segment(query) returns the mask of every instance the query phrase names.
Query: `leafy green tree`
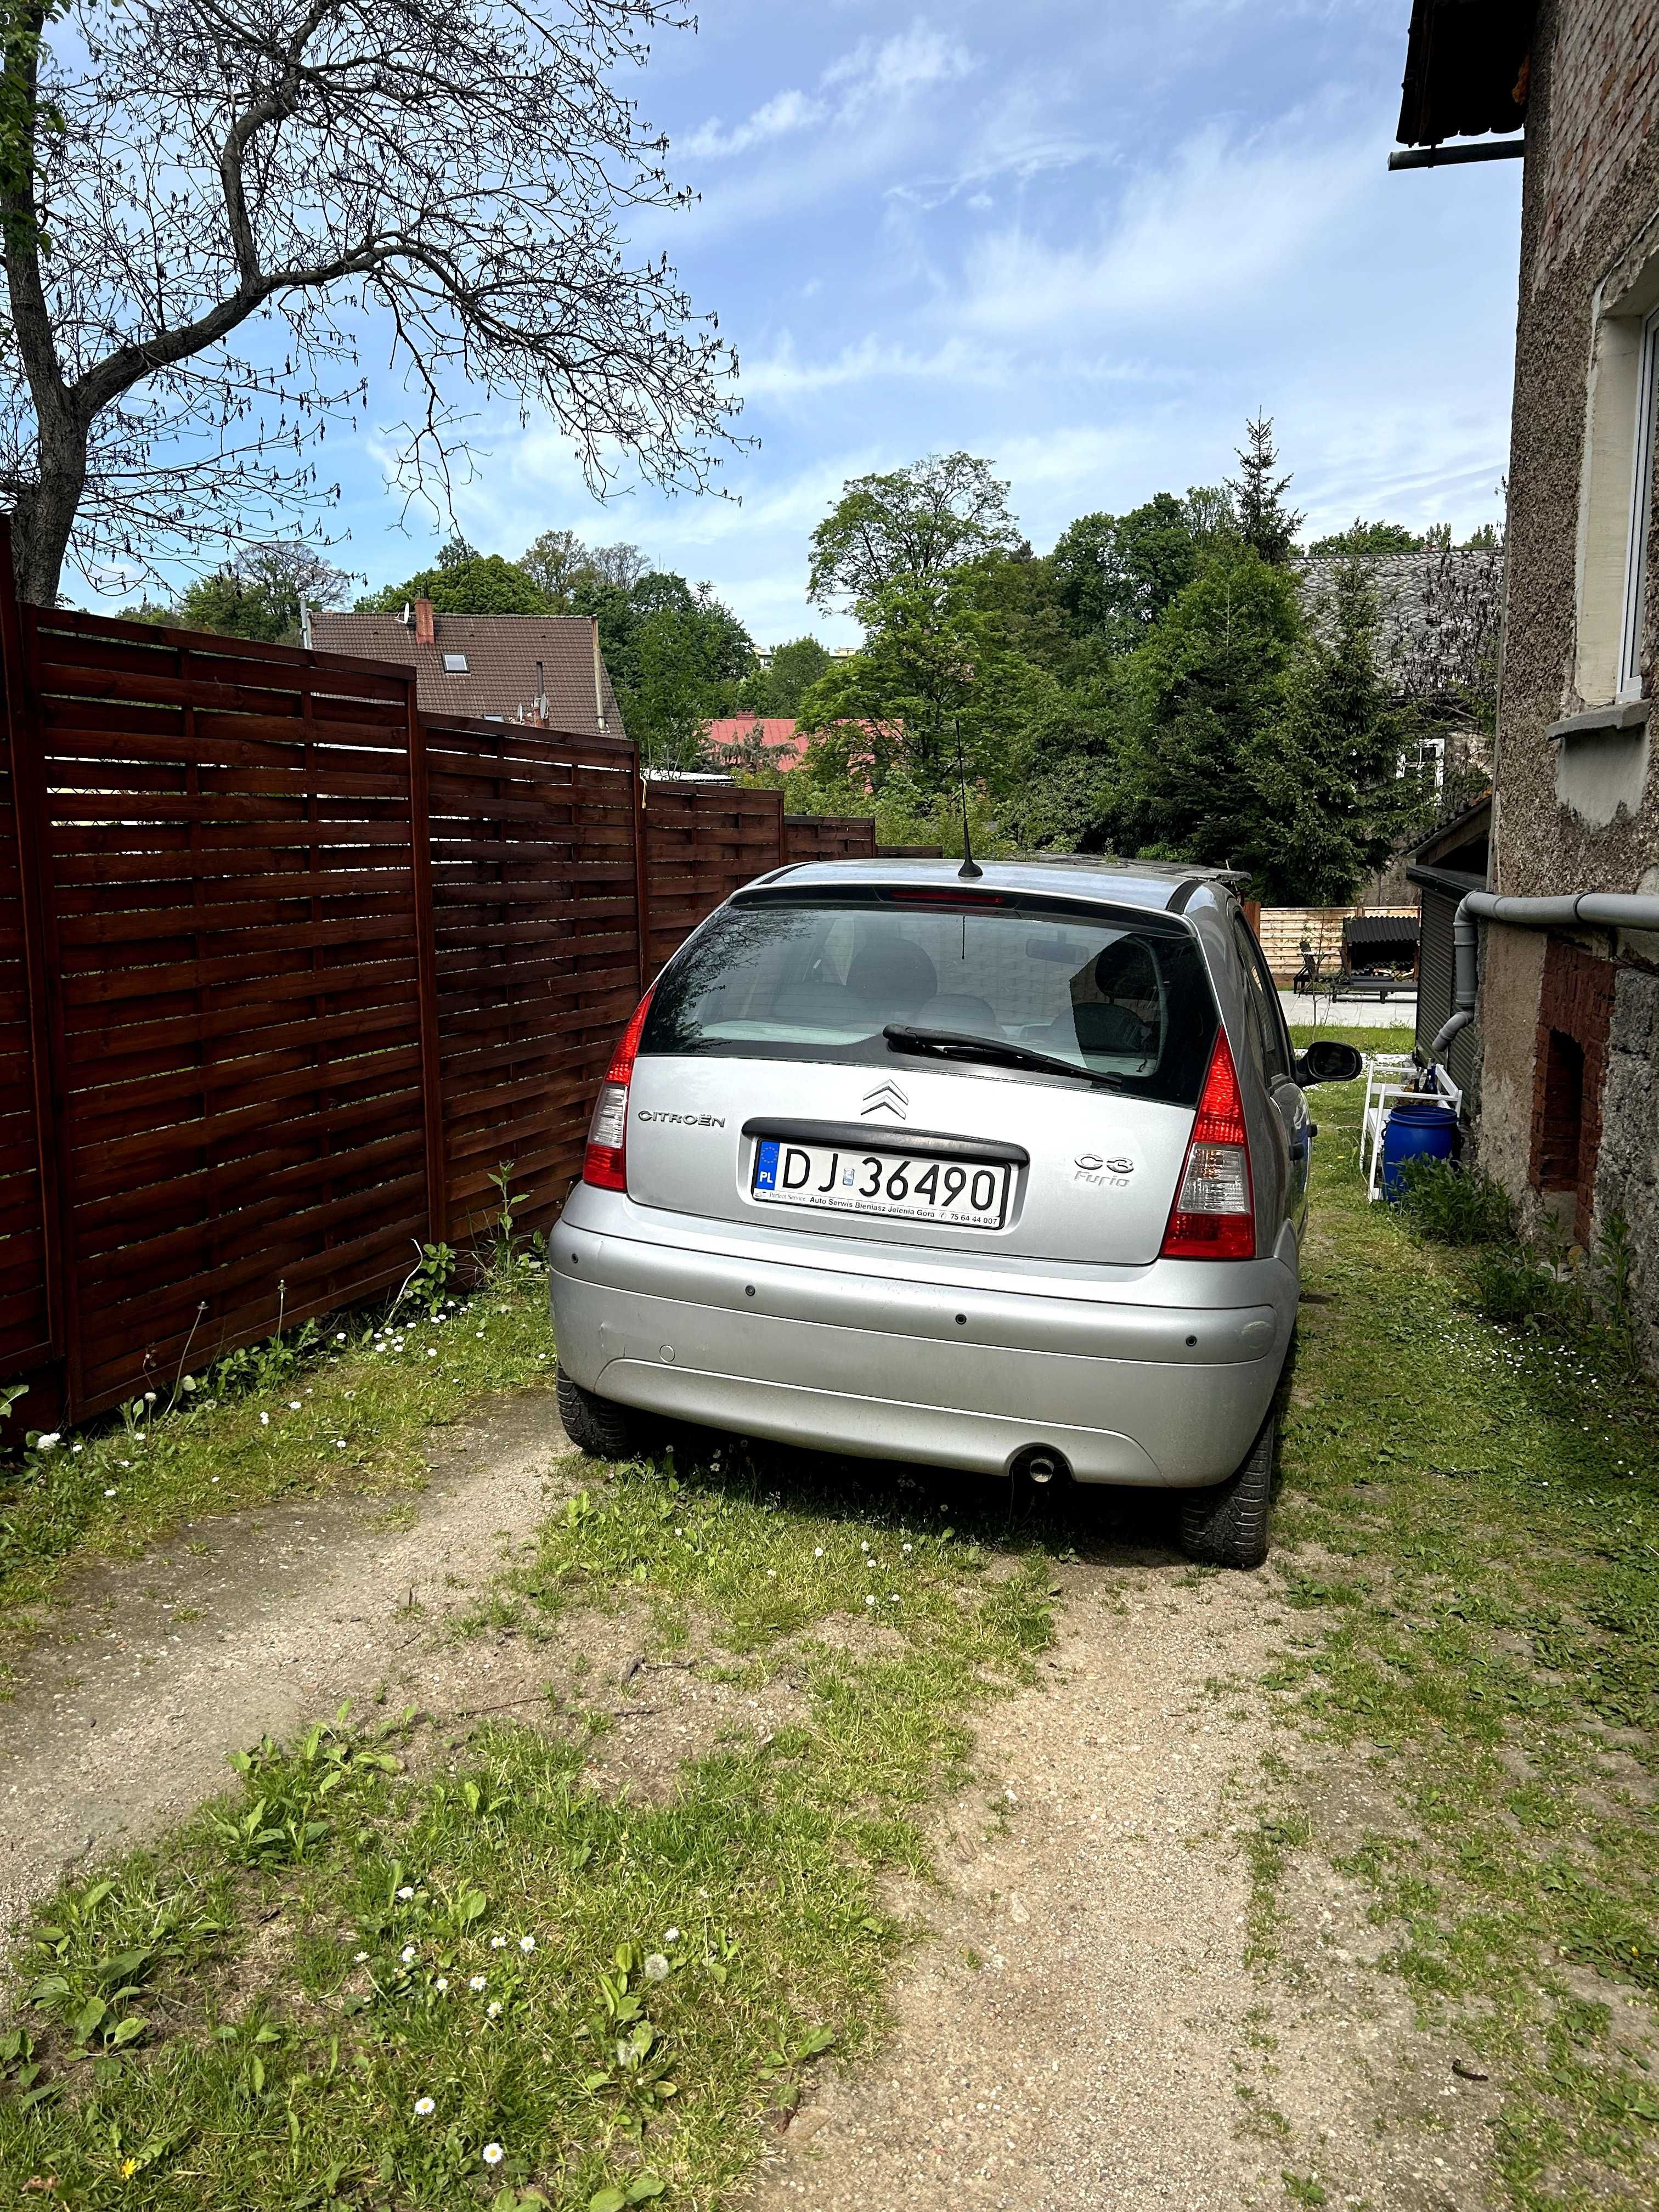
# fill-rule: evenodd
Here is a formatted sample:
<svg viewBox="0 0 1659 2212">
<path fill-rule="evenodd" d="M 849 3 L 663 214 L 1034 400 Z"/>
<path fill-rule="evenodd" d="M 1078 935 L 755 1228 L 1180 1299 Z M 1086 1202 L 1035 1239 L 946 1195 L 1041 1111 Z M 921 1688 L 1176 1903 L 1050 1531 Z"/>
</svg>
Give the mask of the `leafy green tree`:
<svg viewBox="0 0 1659 2212">
<path fill-rule="evenodd" d="M 453 541 L 439 554 L 437 565 L 356 602 L 358 611 L 398 612 L 417 598 L 429 599 L 437 612 L 461 615 L 543 615 L 554 611 L 544 595 L 520 566 L 498 555 L 480 556 L 461 541 Z"/>
<path fill-rule="evenodd" d="M 958 756 L 968 776 L 997 792 L 1008 788 L 1020 769 L 1025 727 L 1054 690 L 1054 678 L 1007 648 L 996 622 L 941 575 L 925 582 L 889 583 L 859 599 L 857 611 L 866 634 L 861 652 L 836 663 L 803 697 L 800 720 L 813 737 L 807 757 L 815 771 L 863 780 L 877 794 L 899 769 L 923 793 L 936 793 L 957 784 Z"/>
<path fill-rule="evenodd" d="M 1309 550 L 1313 556 L 1324 557 L 1358 554 L 1375 558 L 1422 550 L 1424 538 L 1406 526 L 1385 521 L 1368 521 L 1357 518 L 1346 530 L 1316 539 Z"/>
<path fill-rule="evenodd" d="M 1273 436 L 1273 418 L 1261 415 L 1247 422 L 1247 447 L 1237 450 L 1241 466 L 1239 477 L 1227 479 L 1225 488 L 1231 497 L 1237 530 L 1245 545 L 1271 566 L 1284 566 L 1295 552 L 1295 538 L 1305 517 L 1285 505 L 1284 495 L 1292 480 L 1291 472 L 1275 475 L 1279 462 Z"/>
<path fill-rule="evenodd" d="M 1279 712 L 1285 672 L 1303 625 L 1292 576 L 1243 544 L 1229 560 L 1213 559 L 1173 601 L 1136 657 L 1131 678 L 1135 697 L 1134 726 L 1125 749 L 1121 798 L 1123 832 L 1150 854 L 1224 866 L 1249 847 L 1257 828 L 1245 769 L 1261 733 Z"/>
<path fill-rule="evenodd" d="M 1188 510 L 1173 495 L 1164 492 L 1122 517 L 1100 512 L 1079 518 L 1061 535 L 1051 556 L 1061 604 L 1074 634 L 1097 639 L 1110 653 L 1132 651 L 1143 641 L 1150 627 L 1198 572 L 1199 550 Z"/>
<path fill-rule="evenodd" d="M 1019 543 L 1019 532 L 1006 503 L 1008 486 L 993 475 L 990 463 L 958 452 L 926 458 L 896 471 L 872 474 L 846 482 L 841 500 L 812 534 L 808 596 L 821 607 L 865 599 L 891 586 L 927 586 L 946 572 L 992 551 L 1011 550 Z"/>
<path fill-rule="evenodd" d="M 704 727 L 709 720 L 736 710 L 738 684 L 753 663 L 753 644 L 743 625 L 707 584 L 695 586 L 672 572 L 647 571 L 626 585 L 608 580 L 591 564 L 572 586 L 570 611 L 598 619 L 601 645 L 626 727 L 649 766 L 684 769 L 702 764 Z"/>
<path fill-rule="evenodd" d="M 316 548 L 301 539 L 251 548 L 222 571 L 193 580 L 171 608 L 137 611 L 138 619 L 153 619 L 175 626 L 266 642 L 298 643 L 304 605 L 324 606 L 342 599 L 351 579 Z"/>
<path fill-rule="evenodd" d="M 1291 905 L 1344 903 L 1362 878 L 1382 866 L 1422 812 L 1425 795 L 1420 776 L 1402 770 L 1407 719 L 1392 708 L 1376 667 L 1377 597 L 1369 560 L 1363 552 L 1349 550 L 1336 568 L 1328 623 L 1301 638 L 1287 667 L 1281 712 L 1256 728 L 1245 745 L 1243 766 L 1254 802 L 1254 832 L 1235 852 L 1251 868 L 1253 892 L 1269 902 Z"/>
<path fill-rule="evenodd" d="M 807 635 L 774 648 L 768 667 L 757 665 L 744 676 L 739 692 L 738 710 L 763 717 L 797 718 L 802 696 L 831 666 L 832 656 L 817 638 Z"/>
<path fill-rule="evenodd" d="M 629 589 L 650 567 L 637 547 L 626 544 L 590 548 L 570 530 L 558 529 L 543 532 L 523 553 L 517 563 L 542 594 L 550 612 L 572 612 L 576 594 L 591 584 L 608 584 Z"/>
</svg>

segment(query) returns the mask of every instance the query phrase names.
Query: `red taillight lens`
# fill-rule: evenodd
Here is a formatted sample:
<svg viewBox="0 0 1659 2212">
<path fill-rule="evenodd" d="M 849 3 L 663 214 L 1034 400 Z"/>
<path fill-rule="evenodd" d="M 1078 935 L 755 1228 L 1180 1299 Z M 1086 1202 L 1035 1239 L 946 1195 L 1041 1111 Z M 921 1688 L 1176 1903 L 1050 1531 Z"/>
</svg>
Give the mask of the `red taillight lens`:
<svg viewBox="0 0 1659 2212">
<path fill-rule="evenodd" d="M 1224 1032 L 1218 1029 L 1188 1146 L 1181 1181 L 1162 1243 L 1161 1256 L 1200 1259 L 1249 1259 L 1255 1255 L 1252 1179 L 1242 1097 L 1236 1068 Z"/>
<path fill-rule="evenodd" d="M 634 1013 L 617 1048 L 595 1104 L 586 1147 L 582 1182 L 597 1188 L 619 1191 L 626 1190 L 626 1117 L 631 1077 L 653 993 L 647 990 Z"/>
</svg>

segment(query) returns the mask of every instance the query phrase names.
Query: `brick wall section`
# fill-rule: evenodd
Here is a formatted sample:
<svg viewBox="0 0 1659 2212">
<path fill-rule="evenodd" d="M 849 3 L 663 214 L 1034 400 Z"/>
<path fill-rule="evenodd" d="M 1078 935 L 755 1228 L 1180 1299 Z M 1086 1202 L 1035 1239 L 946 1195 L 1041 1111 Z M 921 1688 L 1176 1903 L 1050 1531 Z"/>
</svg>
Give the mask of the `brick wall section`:
<svg viewBox="0 0 1659 2212">
<path fill-rule="evenodd" d="M 1544 189 L 1548 204 L 1532 273 L 1534 289 L 1545 284 L 1558 262 L 1576 253 L 1583 244 L 1598 209 L 1632 163 L 1659 117 L 1659 0 L 1576 0 L 1557 9 L 1557 27 L 1550 71 L 1551 137 Z"/>
<path fill-rule="evenodd" d="M 1530 1179 L 1539 1191 L 1572 1188 L 1576 1192 L 1574 1234 L 1577 1243 L 1588 1244 L 1592 1233 L 1603 1097 L 1617 972 L 1613 963 L 1562 939 L 1551 939 L 1547 950 L 1539 1011 L 1535 1063 Z M 1577 1074 L 1572 1047 L 1583 1054 L 1582 1090 L 1577 1098 L 1565 1096 L 1570 1076 Z M 1558 1040 L 1570 1041 L 1565 1052 Z"/>
</svg>

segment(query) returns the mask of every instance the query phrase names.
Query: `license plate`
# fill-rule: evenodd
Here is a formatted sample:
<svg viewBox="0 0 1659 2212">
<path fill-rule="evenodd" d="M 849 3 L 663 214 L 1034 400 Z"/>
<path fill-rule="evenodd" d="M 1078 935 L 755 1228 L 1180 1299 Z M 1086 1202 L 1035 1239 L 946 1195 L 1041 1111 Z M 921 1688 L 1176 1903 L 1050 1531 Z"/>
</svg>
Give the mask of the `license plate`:
<svg viewBox="0 0 1659 2212">
<path fill-rule="evenodd" d="M 979 1228 L 1000 1228 L 1006 1211 L 1012 1170 L 1011 1164 L 936 1158 L 923 1155 L 839 1150 L 825 1146 L 763 1139 L 757 1146 L 751 1191 L 754 1199 L 770 1203 L 915 1219 L 937 1220 Z"/>
</svg>

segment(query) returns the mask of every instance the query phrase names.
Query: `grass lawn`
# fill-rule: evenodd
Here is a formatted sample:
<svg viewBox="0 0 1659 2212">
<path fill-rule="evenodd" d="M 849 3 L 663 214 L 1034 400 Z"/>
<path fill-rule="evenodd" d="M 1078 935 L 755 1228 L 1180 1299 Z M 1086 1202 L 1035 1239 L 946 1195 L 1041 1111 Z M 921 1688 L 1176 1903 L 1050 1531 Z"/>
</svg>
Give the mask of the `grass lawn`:
<svg viewBox="0 0 1659 2212">
<path fill-rule="evenodd" d="M 1528 2212 L 1653 2204 L 1659 2193 L 1659 1405 L 1599 1336 L 1500 1328 L 1480 1316 L 1473 1255 L 1418 1240 L 1384 1206 L 1367 1206 L 1354 1165 L 1360 1095 L 1356 1086 L 1320 1096 L 1316 1207 L 1298 1370 L 1285 1445 L 1278 1571 L 1305 1625 L 1268 1686 L 1288 1730 L 1286 1771 L 1255 1842 L 1268 1948 L 1275 1882 L 1297 1850 L 1358 1884 L 1368 1902 L 1380 1972 L 1403 1985 L 1425 2024 L 1457 2032 L 1471 2062 L 1498 2085 L 1492 2142 L 1505 2201 Z M 1328 1818 L 1322 1777 L 1333 1756 L 1361 1777 L 1379 1813 L 1358 1838 Z"/>
<path fill-rule="evenodd" d="M 550 1381 L 553 1363 L 544 1272 L 522 1253 L 515 1263 L 438 1304 L 404 1304 L 392 1327 L 383 1312 L 349 1315 L 231 1358 L 197 1376 L 181 1371 L 172 1385 L 42 1449 L 28 1449 L 10 1474 L 0 1470 L 0 1653 L 7 1629 L 27 1631 L 27 1610 L 50 1597 L 68 1567 L 93 1553 L 136 1556 L 183 1520 L 345 1485 L 380 1492 L 418 1486 L 426 1468 L 421 1441 L 489 1393 Z"/>
</svg>

